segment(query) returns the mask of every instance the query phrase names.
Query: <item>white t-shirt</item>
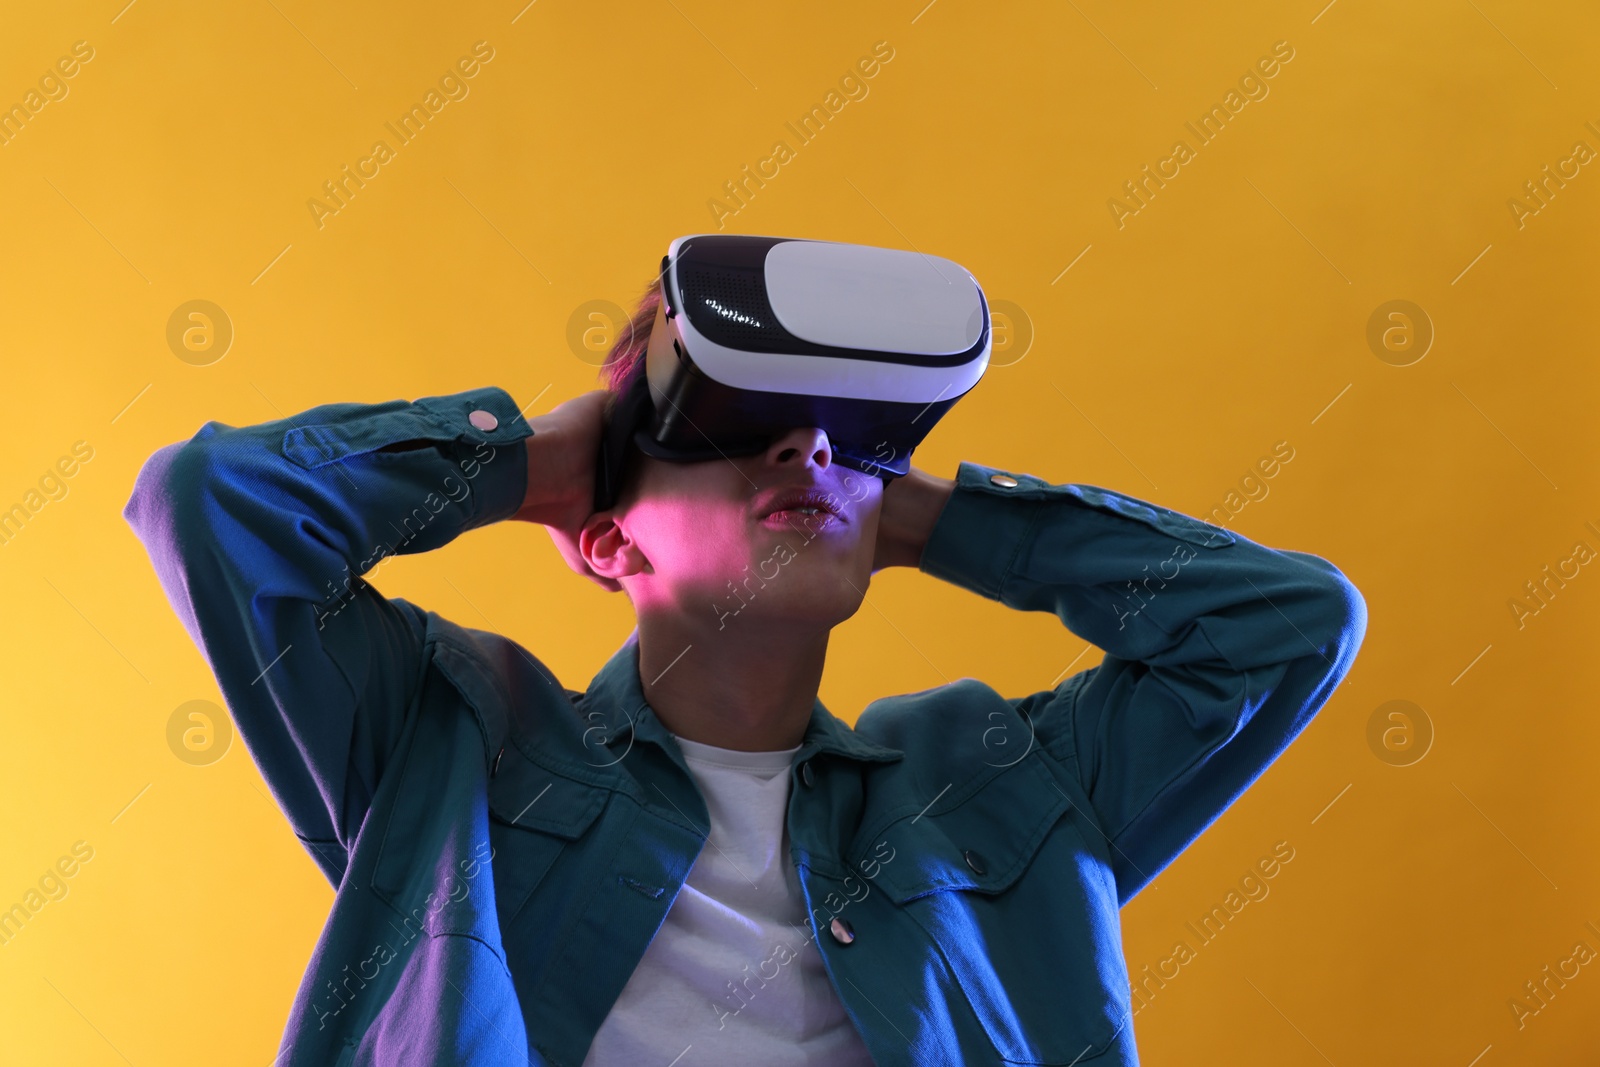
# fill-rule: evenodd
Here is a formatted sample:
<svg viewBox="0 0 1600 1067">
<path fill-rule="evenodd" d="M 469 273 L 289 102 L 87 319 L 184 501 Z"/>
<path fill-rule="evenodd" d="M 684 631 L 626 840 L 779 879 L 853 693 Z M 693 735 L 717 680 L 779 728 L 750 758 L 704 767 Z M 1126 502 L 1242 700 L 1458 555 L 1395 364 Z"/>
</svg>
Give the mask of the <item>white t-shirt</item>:
<svg viewBox="0 0 1600 1067">
<path fill-rule="evenodd" d="M 869 1067 L 873 1062 L 832 986 L 811 935 L 797 874 L 790 858 L 786 819 L 792 758 L 799 748 L 768 752 L 735 751 L 676 738 L 709 811 L 710 835 L 660 928 L 598 1032 L 583 1067 L 632 1067 L 649 1063 L 679 1067 L 762 1064 L 777 1067 Z"/>
</svg>

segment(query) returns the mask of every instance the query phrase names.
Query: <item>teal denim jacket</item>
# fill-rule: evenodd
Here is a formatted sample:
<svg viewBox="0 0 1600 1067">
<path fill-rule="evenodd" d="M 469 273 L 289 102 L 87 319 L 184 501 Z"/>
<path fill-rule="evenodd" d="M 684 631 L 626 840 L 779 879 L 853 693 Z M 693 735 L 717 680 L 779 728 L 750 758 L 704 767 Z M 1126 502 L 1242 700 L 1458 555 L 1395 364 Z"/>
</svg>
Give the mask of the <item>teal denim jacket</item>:
<svg viewBox="0 0 1600 1067">
<path fill-rule="evenodd" d="M 168 599 L 212 669 L 240 735 L 301 842 L 337 890 L 331 912 L 293 1002 L 277 1062 L 287 1067 L 395 1063 L 578 1067 L 705 844 L 709 815 L 678 746 L 642 696 L 635 630 L 584 690 L 569 689 L 518 643 L 381 594 L 360 577 L 387 555 L 426 551 L 516 512 L 525 493 L 530 427 L 504 389 L 486 387 L 408 402 L 336 403 L 252 427 L 206 422 L 191 439 L 158 449 L 141 468 L 124 515 L 147 549 Z M 804 951 L 815 951 L 877 1064 L 1137 1064 L 1118 911 L 1243 792 L 1301 731 L 1348 671 L 1366 630 L 1365 600 L 1336 567 L 1313 554 L 1280 549 L 1116 492 L 963 462 L 919 564 L 922 571 L 1018 610 L 1053 612 L 1070 631 L 1105 651 L 1103 662 L 1040 691 L 1009 697 L 973 677 L 869 703 L 852 729 L 817 701 L 792 769 L 787 831 L 811 923 Z M 756 991 L 763 959 L 728 979 Z M 662 1065 L 693 1037 L 663 1033 Z M 1058 670 L 1060 656 L 1035 665 L 1042 680 Z"/>
</svg>

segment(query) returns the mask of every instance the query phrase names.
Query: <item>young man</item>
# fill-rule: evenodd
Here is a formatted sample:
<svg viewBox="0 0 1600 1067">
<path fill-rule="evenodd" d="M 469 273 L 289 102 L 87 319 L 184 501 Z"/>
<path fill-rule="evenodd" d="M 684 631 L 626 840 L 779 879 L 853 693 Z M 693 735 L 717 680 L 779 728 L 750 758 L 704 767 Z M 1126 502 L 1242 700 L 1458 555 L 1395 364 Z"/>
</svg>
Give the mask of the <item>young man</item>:
<svg viewBox="0 0 1600 1067">
<path fill-rule="evenodd" d="M 277 1064 L 1048 1064 L 1137 1064 L 1118 910 L 1224 811 L 1302 729 L 1349 670 L 1366 628 L 1364 599 L 1335 566 L 1311 554 L 1271 547 L 1108 489 L 962 462 L 952 480 L 914 470 L 889 484 L 837 466 L 820 427 L 778 427 L 764 454 L 677 464 L 639 456 L 615 508 L 591 515 L 597 448 L 610 400 L 639 372 L 644 338 L 612 351 L 608 385 L 524 421 L 511 394 L 491 386 L 406 402 L 324 404 L 292 418 L 236 428 L 213 422 L 147 460 L 125 511 L 185 627 L 207 658 L 246 745 L 302 842 L 336 888 L 333 909 L 292 1007 Z M 858 611 L 874 571 L 909 566 L 1019 610 L 1051 612 L 1106 657 L 1054 687 L 1012 698 L 973 678 L 868 704 L 852 730 L 816 699 L 831 629 Z M 471 529 L 508 518 L 543 524 L 574 571 L 630 598 L 639 625 L 583 691 L 568 689 L 519 644 L 380 593 L 360 577 L 387 555 L 436 549 Z"/>
</svg>

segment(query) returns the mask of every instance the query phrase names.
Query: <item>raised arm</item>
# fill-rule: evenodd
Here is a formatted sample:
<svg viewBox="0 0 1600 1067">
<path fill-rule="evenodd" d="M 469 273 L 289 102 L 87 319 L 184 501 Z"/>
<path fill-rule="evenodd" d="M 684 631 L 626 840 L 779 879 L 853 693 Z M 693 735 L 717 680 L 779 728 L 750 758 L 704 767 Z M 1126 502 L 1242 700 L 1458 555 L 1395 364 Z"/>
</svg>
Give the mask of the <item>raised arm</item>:
<svg viewBox="0 0 1600 1067">
<path fill-rule="evenodd" d="M 1299 734 L 1349 670 L 1366 630 L 1366 601 L 1336 566 L 1310 553 L 1269 548 L 1224 529 L 1108 489 L 1082 484 L 1053 485 L 1034 476 L 964 462 L 920 557 L 919 569 L 1013 608 L 1052 612 L 1075 634 L 1106 652 L 1102 663 L 1012 703 L 1034 723 L 1036 744 L 1073 768 L 1108 839 L 1120 902 L 1125 903 L 1221 814 Z"/>
<path fill-rule="evenodd" d="M 507 391 L 485 386 L 452 395 L 371 404 L 337 403 L 318 406 L 290 418 L 237 428 L 211 420 L 189 440 L 160 448 L 144 463 L 123 514 L 148 551 L 167 598 L 211 667 L 240 735 L 298 836 L 334 884 L 342 878 L 347 853 L 414 702 L 423 664 L 426 612 L 402 599 L 386 599 L 361 578 L 387 556 L 439 548 L 467 530 L 517 514 L 528 498 L 532 430 Z"/>
</svg>

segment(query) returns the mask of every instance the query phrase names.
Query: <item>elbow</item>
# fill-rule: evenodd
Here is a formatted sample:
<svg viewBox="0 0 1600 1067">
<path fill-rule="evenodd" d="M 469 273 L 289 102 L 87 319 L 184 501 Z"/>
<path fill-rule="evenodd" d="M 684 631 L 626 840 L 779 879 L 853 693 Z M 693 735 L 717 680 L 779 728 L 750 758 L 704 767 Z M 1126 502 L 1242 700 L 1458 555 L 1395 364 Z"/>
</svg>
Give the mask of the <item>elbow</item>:
<svg viewBox="0 0 1600 1067">
<path fill-rule="evenodd" d="M 1348 576 L 1329 560 L 1308 552 L 1281 549 L 1282 554 L 1297 560 L 1303 567 L 1300 572 L 1305 610 L 1296 624 L 1301 632 L 1301 649 L 1308 641 L 1316 651 L 1305 655 L 1322 667 L 1330 685 L 1337 685 L 1348 673 L 1364 639 L 1367 627 L 1368 611 L 1364 596 Z"/>
<path fill-rule="evenodd" d="M 219 486 L 229 480 L 228 465 L 223 463 L 217 431 L 232 429 L 220 423 L 208 422 L 191 439 L 165 445 L 147 457 L 136 475 L 131 493 L 121 512 L 125 521 L 159 564 L 204 530 L 210 508 L 207 502 L 215 496 Z"/>
<path fill-rule="evenodd" d="M 155 532 L 169 527 L 174 516 L 194 513 L 217 468 L 213 458 L 219 445 L 235 446 L 240 439 L 235 427 L 213 420 L 205 423 L 190 439 L 169 444 L 158 449 L 147 458 L 136 475 L 133 490 L 122 512 L 124 518 L 140 537 L 148 542 L 146 531 Z"/>
<path fill-rule="evenodd" d="M 197 562 L 204 550 L 204 541 L 194 535 L 195 525 L 206 512 L 203 496 L 206 461 L 201 449 L 192 442 L 179 442 L 162 447 L 148 457 L 140 469 L 122 515 L 146 551 L 160 585 L 187 632 L 199 647 L 205 648 L 197 621 L 196 597 L 205 584 L 194 576 Z"/>
<path fill-rule="evenodd" d="M 1327 582 L 1329 590 L 1322 633 L 1323 655 L 1330 665 L 1330 677 L 1336 683 L 1347 675 L 1362 644 L 1367 629 L 1368 613 L 1364 597 L 1354 583 L 1334 568 Z"/>
<path fill-rule="evenodd" d="M 203 469 L 195 442 L 176 442 L 162 447 L 149 456 L 138 471 L 131 494 L 122 511 L 123 518 L 146 545 L 171 538 L 176 518 L 186 512 L 191 512 L 196 490 L 202 481 Z"/>
</svg>

